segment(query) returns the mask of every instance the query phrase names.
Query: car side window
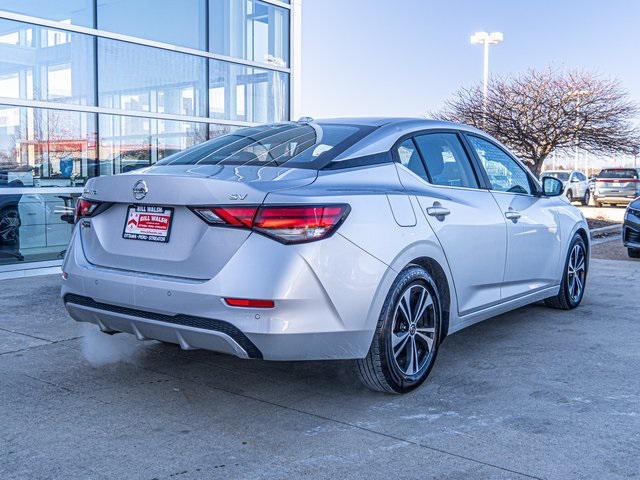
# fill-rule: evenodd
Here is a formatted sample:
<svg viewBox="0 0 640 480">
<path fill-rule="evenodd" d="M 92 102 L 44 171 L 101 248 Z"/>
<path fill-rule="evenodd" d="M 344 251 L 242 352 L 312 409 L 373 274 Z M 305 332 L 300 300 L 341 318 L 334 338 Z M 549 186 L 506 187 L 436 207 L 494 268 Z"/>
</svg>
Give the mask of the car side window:
<svg viewBox="0 0 640 480">
<path fill-rule="evenodd" d="M 531 184 L 528 176 L 524 169 L 511 157 L 501 149 L 492 143 L 481 138 L 469 135 L 467 138 L 478 156 L 488 176 L 492 190 L 514 193 L 527 194 L 532 194 L 532 189 Z"/>
<path fill-rule="evenodd" d="M 431 133 L 414 137 L 426 165 L 432 184 L 453 187 L 479 188 L 478 182 L 468 157 L 456 133 Z"/>
<path fill-rule="evenodd" d="M 399 145 L 397 152 L 400 163 L 422 178 L 426 181 L 429 181 L 428 176 L 415 144 L 412 139 L 407 139 Z"/>
</svg>

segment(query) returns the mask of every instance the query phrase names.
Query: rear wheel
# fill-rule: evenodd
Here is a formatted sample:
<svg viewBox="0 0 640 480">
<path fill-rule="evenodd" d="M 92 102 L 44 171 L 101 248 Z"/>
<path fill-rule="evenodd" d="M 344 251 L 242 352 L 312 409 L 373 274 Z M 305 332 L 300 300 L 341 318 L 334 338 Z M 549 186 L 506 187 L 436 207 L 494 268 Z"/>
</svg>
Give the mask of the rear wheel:
<svg viewBox="0 0 640 480">
<path fill-rule="evenodd" d="M 433 367 L 438 350 L 441 324 L 441 306 L 435 282 L 426 270 L 418 266 L 409 266 L 398 275 L 385 301 L 368 354 L 365 358 L 356 361 L 357 372 L 363 384 L 372 390 L 391 393 L 405 393 L 414 389 L 424 382 Z"/>
<path fill-rule="evenodd" d="M 575 308 L 581 303 L 584 293 L 588 269 L 588 265 L 587 250 L 584 241 L 580 235 L 576 234 L 571 243 L 568 250 L 562 282 L 559 292 L 556 296 L 545 299 L 545 304 L 550 307 L 567 310 Z"/>
<path fill-rule="evenodd" d="M 631 258 L 640 258 L 640 249 L 633 249 L 629 248 L 628 251 L 628 256 Z"/>
<path fill-rule="evenodd" d="M 19 239 L 19 234 L 21 223 L 19 213 L 17 208 L 11 206 L 0 211 L 0 244 L 9 245 L 14 245 L 18 243 Z"/>
</svg>

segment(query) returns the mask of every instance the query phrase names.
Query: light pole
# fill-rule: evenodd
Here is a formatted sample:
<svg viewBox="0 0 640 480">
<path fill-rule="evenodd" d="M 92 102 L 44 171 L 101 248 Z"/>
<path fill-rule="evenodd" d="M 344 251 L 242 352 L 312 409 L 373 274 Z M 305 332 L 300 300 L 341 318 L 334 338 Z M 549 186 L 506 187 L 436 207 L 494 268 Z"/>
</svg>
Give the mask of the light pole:
<svg viewBox="0 0 640 480">
<path fill-rule="evenodd" d="M 576 97 L 576 119 L 575 123 L 576 127 L 576 143 L 574 153 L 574 169 L 577 170 L 579 169 L 579 150 L 578 146 L 579 142 L 577 131 L 579 123 L 581 97 L 587 95 L 591 94 L 591 91 L 582 89 L 584 90 L 575 90 L 570 92 L 569 95 L 571 97 Z M 587 159 L 585 156 L 585 174 L 587 174 Z"/>
<path fill-rule="evenodd" d="M 486 112 L 487 102 L 489 71 L 489 45 L 501 43 L 504 37 L 502 32 L 494 32 L 490 33 L 484 32 L 475 32 L 470 38 L 471 44 L 482 44 L 484 52 L 483 59 L 483 112 Z"/>
</svg>

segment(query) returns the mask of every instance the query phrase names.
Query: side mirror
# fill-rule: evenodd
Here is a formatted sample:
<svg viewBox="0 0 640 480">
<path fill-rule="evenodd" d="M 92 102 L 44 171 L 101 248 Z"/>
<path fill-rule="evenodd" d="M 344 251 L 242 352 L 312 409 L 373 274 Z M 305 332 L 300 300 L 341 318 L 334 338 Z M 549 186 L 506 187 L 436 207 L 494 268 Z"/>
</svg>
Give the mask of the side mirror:
<svg viewBox="0 0 640 480">
<path fill-rule="evenodd" d="M 556 178 L 552 177 L 543 177 L 542 184 L 543 195 L 550 197 L 559 196 L 563 194 L 564 187 L 562 182 Z"/>
</svg>

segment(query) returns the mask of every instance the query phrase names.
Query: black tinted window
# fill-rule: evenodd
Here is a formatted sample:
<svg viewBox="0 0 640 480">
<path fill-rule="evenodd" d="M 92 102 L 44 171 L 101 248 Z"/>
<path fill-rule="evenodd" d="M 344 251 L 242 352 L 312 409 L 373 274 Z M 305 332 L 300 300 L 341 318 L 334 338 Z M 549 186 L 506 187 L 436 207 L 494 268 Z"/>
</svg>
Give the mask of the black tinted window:
<svg viewBox="0 0 640 480">
<path fill-rule="evenodd" d="M 215 164 L 232 165 L 286 166 L 294 168 L 320 168 L 326 165 L 340 153 L 372 131 L 374 127 L 354 125 L 285 123 L 240 129 L 230 134 L 222 136 L 165 158 L 156 165 L 211 165 Z"/>
<path fill-rule="evenodd" d="M 469 160 L 456 134 L 452 133 L 435 133 L 417 136 L 415 140 L 426 164 L 427 170 L 433 184 L 454 187 L 461 187 L 478 188 L 478 183 Z"/>
<path fill-rule="evenodd" d="M 605 169 L 598 174 L 598 178 L 631 178 L 638 179 L 638 172 L 633 169 Z"/>
</svg>

